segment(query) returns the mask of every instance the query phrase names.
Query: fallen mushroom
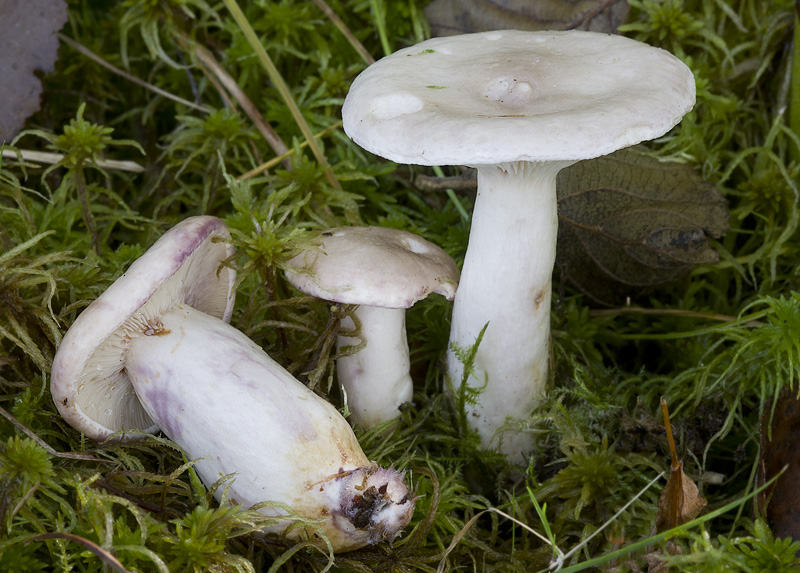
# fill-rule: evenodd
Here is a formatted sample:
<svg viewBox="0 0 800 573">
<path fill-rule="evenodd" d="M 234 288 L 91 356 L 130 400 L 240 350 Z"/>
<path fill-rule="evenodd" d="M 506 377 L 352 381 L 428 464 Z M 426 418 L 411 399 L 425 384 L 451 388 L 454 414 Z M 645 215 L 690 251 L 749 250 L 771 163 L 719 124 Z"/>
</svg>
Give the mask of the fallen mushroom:
<svg viewBox="0 0 800 573">
<path fill-rule="evenodd" d="M 337 552 L 396 537 L 411 518 L 415 504 L 399 471 L 377 467 L 367 459 L 348 424 L 335 408 L 300 383 L 242 333 L 228 324 L 233 306 L 235 273 L 221 263 L 232 254 L 227 227 L 218 219 L 206 216 L 189 218 L 166 233 L 113 284 L 83 311 L 63 338 L 53 362 L 51 392 L 61 414 L 69 423 L 95 440 L 136 437 L 159 428 L 186 452 L 204 483 L 213 484 L 225 475 L 236 474 L 228 489 L 230 502 L 249 506 L 262 501 L 275 501 L 287 505 L 297 515 L 316 520 Z M 289 539 L 316 538 L 313 527 L 289 529 Z M 267 515 L 287 515 L 284 510 L 273 507 L 261 509 Z M 288 519 L 268 531 L 282 532 L 292 522 Z"/>
<path fill-rule="evenodd" d="M 425 165 L 468 165 L 478 168 L 478 188 L 468 248 L 453 312 L 450 345 L 465 348 L 474 345 L 483 327 L 487 327 L 474 362 L 474 378 L 466 383 L 484 388 L 477 405 L 469 407 L 468 418 L 486 448 L 497 448 L 521 464 L 533 449 L 532 434 L 521 429 L 542 396 L 548 379 L 551 280 L 557 235 L 556 175 L 563 167 L 665 134 L 694 106 L 695 88 L 692 72 L 670 53 L 623 37 L 589 32 L 526 32 L 507 30 L 432 39 L 399 51 L 375 63 L 354 80 L 342 111 L 345 132 L 360 146 L 392 161 Z M 457 388 L 461 383 L 464 369 L 451 348 L 447 361 L 448 375 Z"/>
<path fill-rule="evenodd" d="M 286 277 L 301 292 L 332 302 L 359 305 L 354 313 L 360 325 L 360 338 L 339 334 L 336 348 L 359 345 L 364 339 L 364 348 L 338 358 L 336 367 L 338 380 L 345 393 L 353 421 L 366 429 L 399 416 L 398 406 L 412 399 L 413 388 L 405 323 L 405 310 L 431 293 L 438 293 L 452 301 L 458 283 L 459 271 L 453 259 L 439 247 L 410 232 L 382 227 L 344 227 L 327 230 L 321 234 L 319 248 L 301 253 L 288 262 Z M 339 326 L 346 331 L 353 332 L 356 324 L 348 316 Z"/>
</svg>

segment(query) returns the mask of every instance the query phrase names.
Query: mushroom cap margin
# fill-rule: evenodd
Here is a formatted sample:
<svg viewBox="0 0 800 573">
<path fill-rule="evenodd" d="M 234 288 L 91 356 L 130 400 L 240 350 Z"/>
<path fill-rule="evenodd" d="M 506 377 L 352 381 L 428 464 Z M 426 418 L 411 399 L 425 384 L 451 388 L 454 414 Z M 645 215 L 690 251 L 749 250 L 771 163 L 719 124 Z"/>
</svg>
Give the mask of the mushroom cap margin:
<svg viewBox="0 0 800 573">
<path fill-rule="evenodd" d="M 408 308 L 431 293 L 438 293 L 451 300 L 455 297 L 459 276 L 459 270 L 454 260 L 443 249 L 411 232 L 390 228 L 374 227 L 342 227 L 329 229 L 320 234 L 320 249 L 310 249 L 296 256 L 287 263 L 286 279 L 302 292 L 321 299 L 344 304 L 354 304 L 386 308 Z"/>
<path fill-rule="evenodd" d="M 691 70 L 670 52 L 621 36 L 576 30 L 534 32 L 503 30 L 430 39 L 387 56 L 366 69 L 353 82 L 342 109 L 345 133 L 364 149 L 395 162 L 424 165 L 490 165 L 520 161 L 584 160 L 661 136 L 674 127 L 695 103 L 695 82 Z"/>
<path fill-rule="evenodd" d="M 222 221 L 212 215 L 187 218 L 166 232 L 111 285 L 79 315 L 63 338 L 54 358 L 51 376 L 51 394 L 59 412 L 68 423 L 91 438 L 101 440 L 122 429 L 154 432 L 158 430 L 139 404 L 132 386 L 124 371 L 124 349 L 108 348 L 109 342 L 130 318 L 143 308 L 170 278 L 174 278 L 169 296 L 228 322 L 232 314 L 235 297 L 234 286 L 236 275 L 233 269 L 220 267 L 221 261 L 233 254 L 233 246 L 227 242 L 213 243 L 215 237 L 225 241 L 230 239 L 230 233 Z M 217 262 L 213 267 L 188 263 L 204 245 Z M 105 391 L 102 398 L 108 402 L 101 405 L 81 396 L 87 385 L 92 392 Z M 100 408 L 113 411 L 115 425 L 98 421 Z M 114 364 L 93 364 L 93 359 L 104 353 L 113 355 Z M 133 410 L 120 418 L 118 408 Z M 142 422 L 131 426 L 125 426 L 125 419 Z M 140 437 L 141 433 L 135 432 L 121 437 Z M 102 407 L 111 404 L 113 408 Z M 207 281 L 211 277 L 217 281 Z"/>
</svg>

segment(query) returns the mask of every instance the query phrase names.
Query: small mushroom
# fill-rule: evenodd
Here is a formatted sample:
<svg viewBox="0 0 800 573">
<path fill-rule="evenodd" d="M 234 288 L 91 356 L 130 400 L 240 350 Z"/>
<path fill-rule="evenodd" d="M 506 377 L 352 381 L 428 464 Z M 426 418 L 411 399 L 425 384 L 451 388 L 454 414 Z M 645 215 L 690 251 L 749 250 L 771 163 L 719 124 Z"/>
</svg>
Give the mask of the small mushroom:
<svg viewBox="0 0 800 573">
<path fill-rule="evenodd" d="M 472 347 L 484 326 L 486 331 L 475 357 L 473 385 L 485 386 L 477 404 L 469 408 L 468 418 L 486 448 L 498 449 L 520 464 L 533 449 L 532 433 L 508 428 L 526 421 L 543 394 L 548 377 L 551 282 L 557 236 L 556 175 L 565 166 L 664 135 L 692 108 L 696 96 L 692 71 L 668 52 L 619 36 L 580 31 L 530 32 L 508 30 L 437 38 L 401 50 L 373 64 L 354 80 L 343 107 L 344 130 L 358 145 L 391 161 L 424 165 L 469 165 L 477 168 L 478 187 L 470 237 L 454 307 L 450 341 L 457 347 Z M 448 355 L 448 374 L 456 386 L 462 382 L 463 367 L 452 350 Z"/>
<path fill-rule="evenodd" d="M 221 264 L 233 254 L 228 230 L 218 218 L 205 216 L 189 218 L 166 233 L 74 321 L 59 347 L 53 363 L 51 391 L 59 411 L 69 423 L 93 439 L 124 439 L 160 429 L 196 461 L 195 469 L 205 484 L 213 484 L 225 475 L 236 474 L 229 488 L 230 501 L 247 506 L 263 501 L 281 502 L 302 517 L 316 519 L 337 552 L 396 537 L 412 516 L 414 503 L 400 471 L 379 468 L 367 459 L 347 422 L 334 407 L 302 385 L 246 336 L 227 323 L 233 309 L 235 272 Z M 299 527 L 286 533 L 291 539 L 314 537 L 314 528 Z M 261 510 L 268 515 L 287 515 L 284 509 L 269 507 Z M 284 531 L 292 522 L 287 519 L 267 531 Z"/>
<path fill-rule="evenodd" d="M 382 227 L 341 227 L 327 230 L 321 234 L 319 248 L 305 251 L 288 262 L 287 279 L 302 292 L 331 302 L 359 305 L 354 313 L 360 325 L 360 339 L 341 334 L 337 340 L 337 349 L 365 342 L 363 349 L 337 359 L 337 376 L 347 398 L 347 403 L 355 423 L 367 428 L 398 417 L 400 405 L 411 400 L 413 391 L 405 323 L 405 310 L 431 293 L 441 294 L 451 301 L 455 295 L 459 272 L 454 260 L 439 247 L 410 232 Z M 341 327 L 352 332 L 356 325 L 349 317 L 342 321 Z"/>
</svg>

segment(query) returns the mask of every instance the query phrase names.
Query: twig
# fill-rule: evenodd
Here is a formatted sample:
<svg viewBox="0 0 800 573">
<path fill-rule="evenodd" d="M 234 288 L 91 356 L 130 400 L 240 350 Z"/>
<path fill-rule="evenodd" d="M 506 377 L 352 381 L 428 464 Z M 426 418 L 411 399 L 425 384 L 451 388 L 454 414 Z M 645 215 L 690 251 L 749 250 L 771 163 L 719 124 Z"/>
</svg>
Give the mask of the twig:
<svg viewBox="0 0 800 573">
<path fill-rule="evenodd" d="M 445 191 L 449 189 L 461 191 L 473 191 L 477 189 L 477 181 L 474 171 L 468 171 L 462 175 L 451 177 L 447 177 L 431 176 L 423 174 L 417 175 L 414 180 L 414 186 L 419 190 L 428 192 L 439 191 Z"/>
<path fill-rule="evenodd" d="M 81 44 L 59 32 L 58 36 L 60 40 L 87 57 L 118 75 L 159 95 L 205 113 L 210 113 L 210 109 L 204 106 L 196 104 L 190 101 L 170 93 L 130 74 L 108 62 Z"/>
<path fill-rule="evenodd" d="M 2 149 L 2 157 L 17 159 L 21 156 L 23 160 L 39 163 L 54 164 L 64 159 L 64 155 L 58 153 L 24 150 Z M 105 160 L 96 161 L 97 166 L 108 169 L 125 171 L 137 173 L 141 173 L 146 170 L 143 166 L 133 161 Z"/>
</svg>

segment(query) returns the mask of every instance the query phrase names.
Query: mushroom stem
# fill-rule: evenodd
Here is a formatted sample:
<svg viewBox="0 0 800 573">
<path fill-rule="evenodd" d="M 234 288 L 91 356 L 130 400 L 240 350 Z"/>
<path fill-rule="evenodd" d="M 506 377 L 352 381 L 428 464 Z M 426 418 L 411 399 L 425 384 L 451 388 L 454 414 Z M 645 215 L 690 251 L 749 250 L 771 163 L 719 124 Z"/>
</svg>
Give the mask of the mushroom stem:
<svg viewBox="0 0 800 573">
<path fill-rule="evenodd" d="M 393 539 L 409 521 L 414 504 L 400 472 L 378 468 L 366 458 L 347 422 L 334 407 L 303 386 L 240 331 L 222 321 L 182 303 L 156 317 L 142 316 L 128 332 L 129 341 L 124 367 L 146 412 L 171 439 L 182 447 L 189 458 L 198 460 L 194 467 L 206 485 L 214 483 L 224 476 L 236 474 L 227 493 L 231 502 L 249 506 L 262 501 L 277 501 L 291 508 L 300 516 L 318 521 L 336 551 L 346 551 L 386 538 Z M 314 528 L 290 529 L 289 538 L 314 537 Z M 269 506 L 261 511 L 276 516 L 286 515 L 286 510 Z M 283 531 L 291 521 L 286 519 L 267 531 Z M 218 498 L 224 488 L 215 491 Z"/>
<path fill-rule="evenodd" d="M 361 305 L 354 312 L 360 324 L 360 336 L 352 337 L 340 334 L 337 340 L 337 349 L 341 353 L 343 347 L 360 344 L 363 339 L 367 345 L 359 351 L 337 358 L 337 374 L 340 385 L 344 390 L 353 421 L 366 429 L 400 416 L 398 406 L 412 399 L 413 385 L 410 373 L 410 362 L 405 323 L 405 309 L 383 308 Z M 341 328 L 353 331 L 356 325 L 349 316 L 341 321 Z"/>
<path fill-rule="evenodd" d="M 463 349 L 474 345 L 481 330 L 488 324 L 475 358 L 473 376 L 466 382 L 472 387 L 485 386 L 476 404 L 467 406 L 467 418 L 486 449 L 498 449 L 516 463 L 524 463 L 526 455 L 533 449 L 533 436 L 512 426 L 502 428 L 506 422 L 525 422 L 544 392 L 548 374 L 551 279 L 555 258 L 558 220 L 555 185 L 557 173 L 573 161 L 519 162 L 490 166 L 477 166 L 478 188 L 469 241 L 453 311 L 450 342 Z M 460 386 L 463 376 L 463 365 L 450 349 L 447 359 L 448 374 L 456 387 Z"/>
</svg>

